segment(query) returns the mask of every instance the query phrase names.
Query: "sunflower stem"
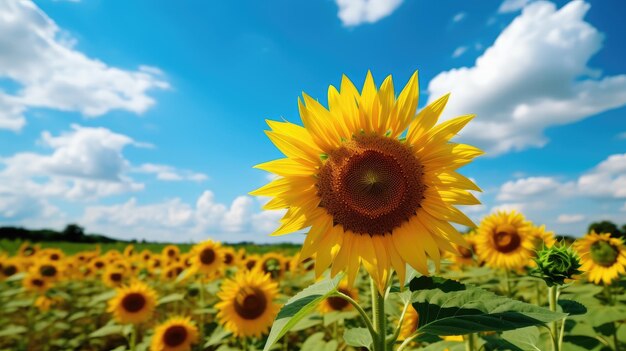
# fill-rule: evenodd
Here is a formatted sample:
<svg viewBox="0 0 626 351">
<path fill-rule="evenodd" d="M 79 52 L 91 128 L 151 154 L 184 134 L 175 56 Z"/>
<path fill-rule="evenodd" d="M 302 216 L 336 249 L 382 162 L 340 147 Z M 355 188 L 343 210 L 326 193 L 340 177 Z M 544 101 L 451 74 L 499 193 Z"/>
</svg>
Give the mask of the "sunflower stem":
<svg viewBox="0 0 626 351">
<path fill-rule="evenodd" d="M 510 278 L 510 274 L 508 270 L 506 268 L 505 271 L 505 275 L 506 289 L 507 295 L 508 297 L 512 297 L 512 291 Z"/>
<path fill-rule="evenodd" d="M 387 339 L 388 347 L 391 351 L 393 345 L 394 345 L 398 338 L 400 334 L 405 317 L 408 309 L 411 305 L 409 299 L 404 305 L 404 307 L 402 311 L 397 325 L 395 329 L 393 334 Z"/>
<path fill-rule="evenodd" d="M 465 350 L 468 351 L 474 351 L 475 349 L 475 341 L 474 334 L 467 334 L 465 340 Z"/>
<path fill-rule="evenodd" d="M 398 351 L 402 351 L 406 347 L 416 338 L 421 334 L 417 332 L 416 332 L 404 340 L 397 350 Z"/>
<path fill-rule="evenodd" d="M 137 332 L 137 325 L 133 324 L 132 331 L 131 329 L 130 344 L 130 351 L 134 351 L 136 350 Z"/>
<path fill-rule="evenodd" d="M 384 308 L 385 301 L 384 296 L 379 293 L 374 280 L 370 277 L 370 283 L 372 299 L 372 306 L 373 314 L 374 328 L 376 335 L 373 339 L 374 341 L 374 351 L 386 351 L 386 323 L 385 306 Z"/>
<path fill-rule="evenodd" d="M 200 280 L 200 306 L 201 312 L 199 317 L 200 319 L 200 342 L 202 345 L 205 341 L 205 335 L 204 316 L 204 311 L 203 311 L 205 304 L 205 299 L 204 286 L 202 282 Z"/>
<path fill-rule="evenodd" d="M 356 301 L 346 294 L 338 291 L 333 294 L 333 296 L 339 297 L 349 302 L 357 311 L 360 315 L 369 331 L 371 335 L 373 340 L 375 340 L 377 336 L 377 333 L 373 325 L 371 320 L 365 311 Z"/>
<path fill-rule="evenodd" d="M 548 288 L 548 295 L 549 307 L 552 312 L 556 312 L 557 308 L 558 290 L 558 285 L 554 285 Z M 550 327 L 553 344 L 553 351 L 560 351 L 559 344 L 559 338 L 558 331 L 559 333 L 558 325 L 558 321 L 552 321 Z"/>
</svg>

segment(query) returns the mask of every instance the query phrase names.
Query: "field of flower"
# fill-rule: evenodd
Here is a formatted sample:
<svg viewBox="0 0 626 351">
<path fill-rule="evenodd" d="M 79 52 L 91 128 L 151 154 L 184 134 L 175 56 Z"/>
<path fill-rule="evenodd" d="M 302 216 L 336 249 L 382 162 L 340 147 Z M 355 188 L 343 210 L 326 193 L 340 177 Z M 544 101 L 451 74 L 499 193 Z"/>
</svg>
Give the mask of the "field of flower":
<svg viewBox="0 0 626 351">
<path fill-rule="evenodd" d="M 315 278 L 315 262 L 309 259 L 300 262 L 298 253 L 270 246 L 267 253 L 254 252 L 254 247 L 236 249 L 209 241 L 192 246 L 184 245 L 97 247 L 76 251 L 72 244 L 40 245 L 4 241 L 1 259 L 0 306 L 0 350 L 191 350 L 345 350 L 374 349 L 367 327 L 376 306 L 367 272 L 360 269 L 352 286 L 340 274 L 335 278 Z M 626 250 L 620 240 L 604 235 L 591 234 L 573 244 L 574 251 L 568 250 L 569 244 L 556 242 L 551 232 L 524 221 L 525 231 L 498 231 L 496 245 L 487 246 L 483 240 L 493 222 L 500 226 L 519 214 L 501 214 L 485 219 L 477 231 L 463 236 L 471 245 L 467 248 L 457 245 L 458 255 L 445 255 L 439 267 L 429 267 L 439 278 L 425 277 L 408 267 L 402 284 L 397 273 L 393 275 L 385 292 L 384 322 L 390 350 L 553 350 L 553 332 L 561 350 L 619 350 L 626 348 L 626 308 L 624 270 Z M 531 244 L 534 248 L 525 253 L 510 251 L 517 245 Z M 582 255 L 582 267 L 577 266 L 578 255 Z"/>
</svg>

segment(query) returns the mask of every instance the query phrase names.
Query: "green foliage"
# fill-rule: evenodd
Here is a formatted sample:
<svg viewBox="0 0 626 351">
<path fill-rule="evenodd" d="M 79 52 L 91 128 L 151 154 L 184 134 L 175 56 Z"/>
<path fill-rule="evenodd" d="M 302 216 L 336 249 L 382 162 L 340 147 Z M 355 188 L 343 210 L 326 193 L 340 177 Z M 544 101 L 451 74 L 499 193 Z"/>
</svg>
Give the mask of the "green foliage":
<svg viewBox="0 0 626 351">
<path fill-rule="evenodd" d="M 612 237 L 626 237 L 626 223 L 622 227 L 621 231 L 616 224 L 610 221 L 604 220 L 605 221 L 595 222 L 591 223 L 588 228 L 588 232 L 605 233 L 610 233 Z"/>
<path fill-rule="evenodd" d="M 564 318 L 566 314 L 553 312 L 547 309 L 498 295 L 474 286 L 467 286 L 458 282 L 441 278 L 421 277 L 412 280 L 410 284 L 410 290 L 414 292 L 412 300 L 413 306 L 419 314 L 419 321 L 418 332 L 442 336 L 457 335 L 489 331 L 506 331 L 525 327 L 541 325 Z"/>
</svg>

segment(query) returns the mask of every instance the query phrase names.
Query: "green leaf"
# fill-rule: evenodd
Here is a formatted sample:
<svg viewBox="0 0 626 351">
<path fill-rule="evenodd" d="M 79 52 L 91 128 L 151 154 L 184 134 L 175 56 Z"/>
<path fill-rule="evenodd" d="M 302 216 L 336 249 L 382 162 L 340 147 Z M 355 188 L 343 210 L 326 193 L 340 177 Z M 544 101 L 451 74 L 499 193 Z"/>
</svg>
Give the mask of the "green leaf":
<svg viewBox="0 0 626 351">
<path fill-rule="evenodd" d="M 413 279 L 409 288 L 415 293 L 413 297 L 413 305 L 420 317 L 418 331 L 441 336 L 452 335 L 458 335 L 488 331 L 503 331 L 532 326 L 540 325 L 564 318 L 566 314 L 552 312 L 545 308 L 504 297 L 473 286 L 467 286 L 455 281 L 425 276 Z"/>
<path fill-rule="evenodd" d="M 337 291 L 337 286 L 342 277 L 341 274 L 332 279 L 325 279 L 314 284 L 306 288 L 288 300 L 278 314 L 274 322 L 263 350 L 267 351 L 299 321 L 311 312 L 316 306 L 333 293 Z"/>
<path fill-rule="evenodd" d="M 350 329 L 345 329 L 343 337 L 347 345 L 355 347 L 366 347 L 369 351 L 373 342 L 370 332 L 367 328 L 354 328 Z"/>
<path fill-rule="evenodd" d="M 95 331 L 90 334 L 89 335 L 90 338 L 95 338 L 107 336 L 115 334 L 123 335 L 124 327 L 121 325 L 106 325 Z"/>
<path fill-rule="evenodd" d="M 28 330 L 26 327 L 17 325 L 10 325 L 0 331 L 0 336 L 4 337 L 7 336 L 11 336 L 24 333 Z"/>
<path fill-rule="evenodd" d="M 506 331 L 502 333 L 501 337 L 515 346 L 524 351 L 541 351 L 550 349 L 551 345 L 551 336 L 546 328 L 527 327 L 511 331 Z"/>
<path fill-rule="evenodd" d="M 336 322 L 345 320 L 346 319 L 350 319 L 355 318 L 358 314 L 357 312 L 353 310 L 354 311 L 334 311 L 323 315 L 323 324 L 324 326 L 328 326 Z"/>
<path fill-rule="evenodd" d="M 169 303 L 177 301 L 180 301 L 184 299 L 184 294 L 178 293 L 173 293 L 169 295 L 163 297 L 158 300 L 157 305 L 160 305 Z"/>
<path fill-rule="evenodd" d="M 323 332 L 319 332 L 313 334 L 305 340 L 300 349 L 300 351 L 317 351 L 325 347 L 326 343 L 324 340 L 324 334 Z"/>
<path fill-rule="evenodd" d="M 581 350 L 592 350 L 601 345 L 599 340 L 594 337 L 583 335 L 564 335 L 563 342 L 571 345 L 564 346 L 563 350 L 571 348 L 575 346 L 580 347 Z"/>
<path fill-rule="evenodd" d="M 220 344 L 224 339 L 232 334 L 230 331 L 226 330 L 220 326 L 217 326 L 216 328 L 208 339 L 204 346 L 204 348 L 208 348 L 210 346 L 214 346 Z"/>
<path fill-rule="evenodd" d="M 106 292 L 105 292 L 98 295 L 94 297 L 90 300 L 89 306 L 94 306 L 104 301 L 107 301 L 111 299 L 116 296 L 116 292 L 115 290 L 111 290 Z"/>
<path fill-rule="evenodd" d="M 567 300 L 561 299 L 557 302 L 561 307 L 564 313 L 567 313 L 572 316 L 575 315 L 582 315 L 586 313 L 587 313 L 587 308 L 582 304 L 578 302 L 571 300 Z"/>
</svg>

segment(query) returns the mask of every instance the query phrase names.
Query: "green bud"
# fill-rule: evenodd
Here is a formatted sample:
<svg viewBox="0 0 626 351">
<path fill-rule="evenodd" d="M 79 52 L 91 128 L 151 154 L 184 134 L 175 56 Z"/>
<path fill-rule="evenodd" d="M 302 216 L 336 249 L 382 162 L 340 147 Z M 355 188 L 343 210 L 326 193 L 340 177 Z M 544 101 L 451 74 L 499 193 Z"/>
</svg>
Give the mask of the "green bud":
<svg viewBox="0 0 626 351">
<path fill-rule="evenodd" d="M 537 275 L 544 280 L 549 287 L 556 285 L 563 285 L 565 279 L 572 279 L 573 276 L 582 273 L 578 270 L 581 266 L 579 256 L 570 248 L 565 246 L 555 245 L 549 248 L 544 247 L 538 251 L 535 260 L 537 267 L 532 270 L 533 274 Z"/>
</svg>

